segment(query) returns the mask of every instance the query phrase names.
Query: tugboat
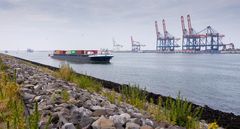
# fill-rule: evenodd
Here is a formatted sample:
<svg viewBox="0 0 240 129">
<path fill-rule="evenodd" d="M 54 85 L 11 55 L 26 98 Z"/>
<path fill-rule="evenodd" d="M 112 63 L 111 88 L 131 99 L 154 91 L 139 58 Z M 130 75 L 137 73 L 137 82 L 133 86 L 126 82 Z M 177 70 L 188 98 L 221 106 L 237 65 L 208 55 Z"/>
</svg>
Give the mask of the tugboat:
<svg viewBox="0 0 240 129">
<path fill-rule="evenodd" d="M 53 57 L 51 58 L 57 59 L 69 61 L 75 62 L 88 63 L 110 63 L 110 61 L 113 57 L 113 55 L 109 53 L 111 52 L 106 51 L 92 50 L 56 50 L 52 53 L 54 54 L 49 56 Z"/>
</svg>

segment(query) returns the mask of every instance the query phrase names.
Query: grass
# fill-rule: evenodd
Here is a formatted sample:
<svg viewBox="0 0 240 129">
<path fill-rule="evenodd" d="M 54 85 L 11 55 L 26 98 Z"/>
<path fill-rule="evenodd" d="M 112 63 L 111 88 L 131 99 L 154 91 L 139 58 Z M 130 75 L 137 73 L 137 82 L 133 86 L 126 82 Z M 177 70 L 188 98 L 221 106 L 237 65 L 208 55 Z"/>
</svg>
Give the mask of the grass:
<svg viewBox="0 0 240 129">
<path fill-rule="evenodd" d="M 68 90 L 62 90 L 60 94 L 60 95 L 64 101 L 64 102 L 68 102 L 70 98 L 70 94 L 66 91 Z"/>
<path fill-rule="evenodd" d="M 157 103 L 158 104 L 154 104 L 154 100 L 151 98 L 149 103 L 146 105 L 148 105 L 147 109 L 147 113 L 148 111 L 152 117 L 153 118 L 157 121 L 161 121 L 170 122 L 168 121 L 167 120 L 167 119 L 163 111 L 164 107 L 163 109 L 162 103 L 162 99 L 163 98 L 159 97 Z"/>
<path fill-rule="evenodd" d="M 148 103 L 146 99 L 147 95 L 146 89 L 142 89 L 138 86 L 136 85 L 132 85 L 134 86 L 122 86 L 120 90 L 120 94 L 118 94 L 114 91 L 105 91 L 102 95 L 106 96 L 111 103 L 120 104 L 120 101 L 124 101 L 138 108 L 148 112 L 151 116 L 151 117 L 157 121 L 162 122 L 160 121 L 166 122 L 184 127 L 188 129 L 196 129 L 200 128 L 199 120 L 202 113 L 202 109 L 201 108 L 197 108 L 193 109 L 191 103 L 187 102 L 187 100 L 182 98 L 179 93 L 175 101 L 171 98 L 169 96 L 165 102 L 163 102 L 161 97 L 158 98 L 157 103 L 156 105 L 151 97 L 150 102 L 149 101 Z"/>
<path fill-rule="evenodd" d="M 112 90 L 113 91 L 107 91 L 101 94 L 106 97 L 107 97 L 107 98 L 111 103 L 116 104 L 117 104 L 116 101 L 116 96 L 117 98 L 116 92 Z"/>
<path fill-rule="evenodd" d="M 219 124 L 218 126 L 217 122 L 213 122 L 213 123 L 208 124 L 208 129 L 218 129 L 219 128 Z"/>
<path fill-rule="evenodd" d="M 73 82 L 75 83 L 81 88 L 88 90 L 90 92 L 95 92 L 100 93 L 98 92 L 102 91 L 102 84 L 98 82 L 87 76 L 81 75 L 75 75 L 73 78 Z"/>
<path fill-rule="evenodd" d="M 172 98 L 168 97 L 166 101 L 162 103 L 162 100 L 159 96 L 157 104 L 154 104 L 152 98 L 148 103 L 146 99 L 147 95 L 146 89 L 142 89 L 135 85 L 133 86 L 122 86 L 121 90 L 120 90 L 124 100 L 128 103 L 140 109 L 147 110 L 152 116 L 155 120 L 160 121 L 164 121 L 184 127 L 188 129 L 195 129 L 199 128 L 199 120 L 201 116 L 202 112 L 202 108 L 198 108 L 192 109 L 192 104 L 182 98 L 179 93 L 175 102 Z"/>
<path fill-rule="evenodd" d="M 1 66 L 0 73 L 0 122 L 1 124 L 0 128 L 5 128 L 9 129 L 14 128 L 19 128 L 21 129 L 25 127 L 24 107 L 23 101 L 21 99 L 19 87 L 8 74 L 5 73 L 5 71 L 8 67 L 5 66 L 5 65 L 0 58 L 0 68 Z"/>
<path fill-rule="evenodd" d="M 56 74 L 56 76 L 62 78 L 64 80 L 68 81 L 72 81 L 74 76 L 74 72 L 73 69 L 68 65 L 70 64 L 65 64 L 61 65 L 59 70 Z"/>
<path fill-rule="evenodd" d="M 123 100 L 123 99 L 122 95 L 113 90 L 108 90 L 110 91 L 107 90 L 105 91 L 103 91 L 102 94 L 103 96 L 107 97 L 108 100 L 112 103 L 118 105 L 120 105 Z"/>
<path fill-rule="evenodd" d="M 20 93 L 20 87 L 16 82 L 16 73 L 15 71 L 15 75 L 12 76 L 6 73 L 6 71 L 8 68 L 3 62 L 0 56 L 0 129 L 27 129 L 25 128 L 32 129 L 38 129 L 38 125 L 40 113 L 38 111 L 38 104 L 36 101 L 35 106 L 33 113 L 29 115 L 31 116 L 26 116 L 24 112 L 25 108 L 23 100 L 21 99 L 22 97 Z"/>
<path fill-rule="evenodd" d="M 145 109 L 145 105 L 147 101 L 146 100 L 147 94 L 146 89 L 142 89 L 138 86 L 137 85 L 129 86 L 124 86 L 124 85 L 120 88 L 120 92 L 123 96 L 123 98 L 125 101 L 126 102 L 140 109 Z"/>
<path fill-rule="evenodd" d="M 33 115 L 32 113 L 28 118 L 28 128 L 31 129 L 38 129 L 38 123 L 40 119 L 39 116 L 40 118 L 40 114 L 38 110 L 38 104 L 39 103 L 35 102 L 34 109 Z"/>
<path fill-rule="evenodd" d="M 180 96 L 180 93 L 179 93 L 175 101 L 169 97 L 166 101 L 165 104 L 165 106 L 164 113 L 167 119 L 175 124 L 179 125 L 180 126 L 186 127 L 188 129 L 195 128 L 193 129 L 199 128 L 199 120 L 202 114 L 202 110 L 201 108 L 197 108 L 193 109 L 192 106 L 192 104 L 187 101 L 187 100 Z"/>
<path fill-rule="evenodd" d="M 80 88 L 88 90 L 90 92 L 98 92 L 98 94 L 101 90 L 102 92 L 102 84 L 96 81 L 90 77 L 84 75 L 80 75 L 76 74 L 72 68 L 67 64 L 63 64 L 63 66 L 62 64 L 60 68 L 55 74 L 55 76 L 67 81 L 69 81 L 77 84 Z"/>
</svg>

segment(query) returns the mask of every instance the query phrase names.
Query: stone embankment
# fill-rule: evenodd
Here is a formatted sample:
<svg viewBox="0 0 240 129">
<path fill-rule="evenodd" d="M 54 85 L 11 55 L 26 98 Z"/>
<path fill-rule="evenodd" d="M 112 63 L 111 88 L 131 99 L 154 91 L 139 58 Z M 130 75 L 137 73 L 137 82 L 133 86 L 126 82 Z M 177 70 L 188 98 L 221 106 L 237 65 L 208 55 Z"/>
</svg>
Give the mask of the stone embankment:
<svg viewBox="0 0 240 129">
<path fill-rule="evenodd" d="M 39 125 L 40 129 L 45 128 L 48 123 L 49 116 L 53 116 L 50 122 L 49 128 L 54 129 L 91 129 L 89 128 L 96 129 L 180 129 L 183 127 L 173 126 L 166 123 L 158 123 L 150 119 L 148 115 L 142 113 L 137 109 L 130 105 L 125 103 L 121 103 L 120 105 L 111 104 L 107 99 L 99 94 L 95 93 L 89 93 L 88 91 L 78 88 L 77 88 L 76 84 L 70 83 L 63 80 L 57 78 L 45 72 L 37 66 L 24 63 L 21 60 L 13 58 L 5 58 L 3 60 L 6 65 L 10 67 L 7 71 L 12 74 L 16 73 L 16 79 L 17 83 L 21 85 L 21 92 L 25 105 L 27 114 L 31 114 L 34 110 L 34 102 L 38 102 L 38 109 L 41 115 Z M 69 93 L 69 99 L 67 102 L 64 98 L 63 92 Z"/>
</svg>

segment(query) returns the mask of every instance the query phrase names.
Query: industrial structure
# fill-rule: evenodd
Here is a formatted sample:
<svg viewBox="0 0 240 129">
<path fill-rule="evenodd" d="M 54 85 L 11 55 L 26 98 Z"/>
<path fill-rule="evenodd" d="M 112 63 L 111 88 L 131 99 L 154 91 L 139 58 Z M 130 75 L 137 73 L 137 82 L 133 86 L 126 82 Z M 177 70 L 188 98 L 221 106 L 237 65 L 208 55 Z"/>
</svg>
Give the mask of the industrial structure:
<svg viewBox="0 0 240 129">
<path fill-rule="evenodd" d="M 196 31 L 192 26 L 190 15 L 187 15 L 187 28 L 185 27 L 184 18 L 185 17 L 181 16 L 181 20 L 182 34 L 183 32 L 182 39 L 182 50 L 176 51 L 179 52 L 199 52 L 197 51 L 206 52 L 218 52 L 221 50 L 234 50 L 234 44 L 232 43 L 224 44 L 222 41 L 222 37 L 223 39 L 224 35 L 219 33 L 214 29 L 210 26 L 208 26 L 201 31 Z M 166 24 L 164 18 L 162 21 L 163 31 L 162 35 L 159 30 L 157 21 L 155 21 L 155 28 L 157 40 L 156 41 L 156 51 L 159 52 L 176 52 L 175 49 L 181 46 L 177 44 L 177 41 L 181 39 L 180 38 L 176 38 L 170 34 L 167 30 Z"/>
<path fill-rule="evenodd" d="M 156 36 L 157 36 L 156 45 L 156 51 L 160 52 L 161 50 L 162 52 L 169 51 L 174 51 L 176 47 L 180 47 L 177 43 L 178 40 L 180 40 L 180 38 L 176 38 L 169 33 L 166 28 L 166 24 L 164 19 L 162 20 L 163 28 L 163 34 L 165 35 L 161 35 L 161 34 L 158 28 L 158 24 L 156 20 L 155 22 Z"/>
<path fill-rule="evenodd" d="M 222 37 L 223 39 L 224 35 L 219 33 L 210 26 L 208 26 L 204 29 L 202 31 L 196 32 L 192 27 L 190 15 L 187 15 L 188 29 L 185 28 L 184 18 L 185 17 L 181 16 L 182 34 L 183 32 L 182 41 L 182 51 L 202 51 L 200 50 L 208 51 L 212 52 L 217 51 L 224 49 L 226 49 L 226 45 L 227 46 L 233 47 L 231 48 L 234 49 L 234 45 L 233 43 L 229 44 L 224 44 L 222 41 Z"/>
<path fill-rule="evenodd" d="M 120 44 L 117 44 L 114 38 L 112 39 L 113 43 L 113 51 L 120 51 L 120 47 L 121 48 L 124 46 Z"/>
<path fill-rule="evenodd" d="M 131 42 L 132 48 L 132 52 L 140 52 L 141 51 L 141 47 L 145 47 L 147 45 L 143 44 L 139 43 L 141 42 L 135 41 L 134 42 L 132 35 L 131 38 Z"/>
</svg>

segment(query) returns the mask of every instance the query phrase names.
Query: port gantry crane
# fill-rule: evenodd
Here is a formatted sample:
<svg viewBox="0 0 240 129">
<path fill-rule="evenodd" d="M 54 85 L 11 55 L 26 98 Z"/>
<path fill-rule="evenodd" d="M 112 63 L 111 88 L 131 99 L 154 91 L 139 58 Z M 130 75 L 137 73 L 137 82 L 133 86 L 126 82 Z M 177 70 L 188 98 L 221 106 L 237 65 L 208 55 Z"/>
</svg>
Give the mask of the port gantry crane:
<svg viewBox="0 0 240 129">
<path fill-rule="evenodd" d="M 166 24 L 164 19 L 162 20 L 163 28 L 164 35 L 162 36 L 158 29 L 158 24 L 156 20 L 155 22 L 155 26 L 157 38 L 156 45 L 156 51 L 160 52 L 159 51 L 165 52 L 163 51 L 174 51 L 176 47 L 180 47 L 177 43 L 178 40 L 180 40 L 180 38 L 176 38 L 169 33 L 166 28 Z"/>
<path fill-rule="evenodd" d="M 190 15 L 187 15 L 188 29 L 188 31 L 185 27 L 184 18 L 185 17 L 181 16 L 181 22 L 183 35 L 182 40 L 182 48 L 183 52 L 185 50 L 192 50 L 197 51 L 201 50 L 201 47 L 204 43 L 202 39 L 206 37 L 205 35 L 200 34 L 196 33 L 196 32 L 193 28 L 191 22 Z"/>
<path fill-rule="evenodd" d="M 133 52 L 140 52 L 141 51 L 141 47 L 145 47 L 147 45 L 143 44 L 139 43 L 141 42 L 135 41 L 134 42 L 132 35 L 131 37 L 132 51 Z"/>
<path fill-rule="evenodd" d="M 112 37 L 113 45 L 113 50 L 115 51 L 119 51 L 121 47 L 122 49 L 123 45 L 119 44 L 117 44 L 115 39 L 113 38 Z"/>
<path fill-rule="evenodd" d="M 218 51 L 220 50 L 220 47 L 224 48 L 223 47 L 228 44 L 224 44 L 222 41 L 222 38 L 225 37 L 224 35 L 219 33 L 210 26 L 207 26 L 206 28 L 199 32 L 200 33 L 202 33 L 206 35 L 205 38 L 205 44 L 202 46 L 205 47 L 205 50 Z"/>
<path fill-rule="evenodd" d="M 196 32 L 192 27 L 190 15 L 187 15 L 188 29 L 188 31 L 185 27 L 184 18 L 185 17 L 181 16 L 181 21 L 183 37 L 182 38 L 182 49 L 183 51 L 188 50 L 195 51 L 199 51 L 203 48 L 206 51 L 219 51 L 220 47 L 223 47 L 227 45 L 223 44 L 221 40 L 224 36 L 225 35 L 220 34 L 216 31 L 210 26 L 208 26 L 204 29 L 201 31 L 197 33 Z"/>
</svg>

